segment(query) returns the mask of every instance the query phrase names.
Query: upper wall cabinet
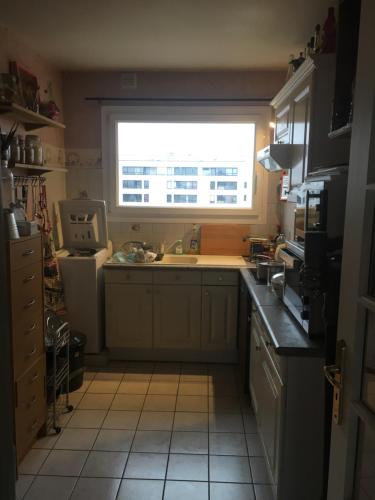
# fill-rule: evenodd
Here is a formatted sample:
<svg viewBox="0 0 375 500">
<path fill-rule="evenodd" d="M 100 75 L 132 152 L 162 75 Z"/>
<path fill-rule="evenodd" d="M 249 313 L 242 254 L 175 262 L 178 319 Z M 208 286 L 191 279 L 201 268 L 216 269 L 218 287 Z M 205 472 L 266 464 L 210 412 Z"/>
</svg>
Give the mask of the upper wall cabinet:
<svg viewBox="0 0 375 500">
<path fill-rule="evenodd" d="M 289 143 L 301 146 L 300 148 L 296 148 L 291 171 L 291 188 L 300 185 L 307 178 L 323 170 L 348 164 L 350 142 L 347 136 L 335 141 L 328 138 L 330 130 L 334 94 L 335 54 L 322 54 L 307 59 L 271 102 L 275 110 L 276 121 L 275 142 L 284 143 Z"/>
</svg>

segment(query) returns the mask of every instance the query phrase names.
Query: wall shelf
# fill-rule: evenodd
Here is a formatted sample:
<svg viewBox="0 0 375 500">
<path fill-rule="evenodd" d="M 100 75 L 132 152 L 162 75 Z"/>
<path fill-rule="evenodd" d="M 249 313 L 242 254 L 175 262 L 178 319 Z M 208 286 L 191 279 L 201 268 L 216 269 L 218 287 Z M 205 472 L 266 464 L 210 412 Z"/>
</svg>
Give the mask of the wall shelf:
<svg viewBox="0 0 375 500">
<path fill-rule="evenodd" d="M 328 135 L 329 138 L 332 139 L 338 138 L 344 136 L 351 134 L 352 128 L 352 124 L 350 123 L 338 129 L 331 131 Z"/>
<path fill-rule="evenodd" d="M 14 169 L 18 169 L 27 170 L 28 174 L 31 174 L 40 175 L 44 173 L 53 172 L 61 172 L 65 173 L 69 170 L 66 168 L 55 165 L 35 165 L 16 163 L 10 168 Z"/>
<path fill-rule="evenodd" d="M 34 130 L 39 128 L 46 127 L 52 127 L 61 129 L 65 129 L 65 125 L 61 123 L 34 112 L 23 107 L 15 103 L 0 103 L 0 115 L 5 115 L 10 118 L 23 124 L 26 131 Z"/>
</svg>

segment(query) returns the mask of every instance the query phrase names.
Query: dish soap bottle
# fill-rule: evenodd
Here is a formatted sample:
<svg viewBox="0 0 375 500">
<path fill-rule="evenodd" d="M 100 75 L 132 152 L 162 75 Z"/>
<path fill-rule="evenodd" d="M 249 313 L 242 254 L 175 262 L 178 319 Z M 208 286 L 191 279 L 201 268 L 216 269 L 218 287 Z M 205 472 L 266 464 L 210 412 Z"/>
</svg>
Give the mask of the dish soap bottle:
<svg viewBox="0 0 375 500">
<path fill-rule="evenodd" d="M 195 224 L 193 224 L 192 231 L 192 236 L 191 236 L 189 252 L 191 254 L 197 254 L 199 251 L 198 232 L 198 226 Z"/>
<path fill-rule="evenodd" d="M 182 255 L 183 253 L 183 251 L 182 240 L 177 240 L 175 248 L 175 254 L 178 255 Z"/>
</svg>

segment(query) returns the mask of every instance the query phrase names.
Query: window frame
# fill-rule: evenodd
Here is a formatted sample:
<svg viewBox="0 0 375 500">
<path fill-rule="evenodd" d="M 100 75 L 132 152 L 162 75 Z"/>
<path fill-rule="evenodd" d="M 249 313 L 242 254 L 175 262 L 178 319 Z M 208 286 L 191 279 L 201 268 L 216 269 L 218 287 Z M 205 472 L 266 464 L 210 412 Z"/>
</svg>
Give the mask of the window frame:
<svg viewBox="0 0 375 500">
<path fill-rule="evenodd" d="M 107 204 L 109 221 L 131 222 L 135 220 L 145 222 L 184 222 L 189 223 L 193 221 L 198 223 L 213 222 L 227 222 L 240 223 L 247 222 L 261 224 L 266 221 L 266 193 L 262 187 L 267 183 L 266 172 L 256 163 L 256 151 L 264 147 L 269 141 L 269 134 L 268 123 L 270 119 L 270 108 L 266 106 L 249 106 L 242 103 L 228 105 L 219 103 L 212 103 L 208 105 L 193 103 L 182 103 L 177 105 L 159 104 L 143 106 L 129 104 L 118 106 L 108 105 L 102 106 L 102 151 L 103 173 L 103 193 Z M 116 131 L 118 122 L 124 121 L 139 122 L 158 122 L 163 121 L 181 123 L 191 122 L 196 123 L 204 122 L 221 123 L 245 123 L 250 122 L 255 124 L 254 165 L 252 183 L 252 207 L 248 209 L 242 208 L 209 208 L 171 207 L 124 207 L 116 206 L 118 177 L 117 166 L 118 162 L 117 155 L 118 148 Z"/>
</svg>

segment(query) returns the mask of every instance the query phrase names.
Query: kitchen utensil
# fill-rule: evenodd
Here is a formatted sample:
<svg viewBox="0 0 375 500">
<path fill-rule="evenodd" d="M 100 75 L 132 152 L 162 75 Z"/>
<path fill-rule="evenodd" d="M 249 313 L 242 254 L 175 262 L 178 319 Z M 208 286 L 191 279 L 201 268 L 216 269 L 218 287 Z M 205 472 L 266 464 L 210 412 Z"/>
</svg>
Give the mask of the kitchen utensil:
<svg viewBox="0 0 375 500">
<path fill-rule="evenodd" d="M 10 240 L 18 239 L 20 238 L 13 210 L 11 209 L 5 209 L 4 211 L 6 219 L 8 230 L 8 235 Z"/>
<path fill-rule="evenodd" d="M 284 287 L 285 277 L 284 273 L 277 273 L 272 276 L 271 280 L 271 284 L 272 290 L 279 299 L 282 300 L 284 292 Z"/>
<path fill-rule="evenodd" d="M 273 260 L 269 260 L 265 261 L 259 262 L 257 264 L 257 278 L 259 281 L 268 282 L 274 274 L 275 274 L 279 272 L 284 268 L 284 264 Z"/>
</svg>

